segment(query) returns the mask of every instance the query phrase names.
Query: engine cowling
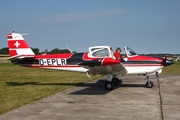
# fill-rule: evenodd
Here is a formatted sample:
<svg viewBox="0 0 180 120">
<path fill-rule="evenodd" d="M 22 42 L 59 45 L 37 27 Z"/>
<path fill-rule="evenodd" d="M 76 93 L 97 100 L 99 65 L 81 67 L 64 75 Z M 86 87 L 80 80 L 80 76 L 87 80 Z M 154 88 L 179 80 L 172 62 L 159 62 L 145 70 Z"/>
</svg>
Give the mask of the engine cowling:
<svg viewBox="0 0 180 120">
<path fill-rule="evenodd" d="M 111 65 L 120 64 L 120 60 L 118 60 L 110 58 L 104 58 L 103 60 L 102 58 L 101 64 L 102 66 L 106 66 Z"/>
</svg>

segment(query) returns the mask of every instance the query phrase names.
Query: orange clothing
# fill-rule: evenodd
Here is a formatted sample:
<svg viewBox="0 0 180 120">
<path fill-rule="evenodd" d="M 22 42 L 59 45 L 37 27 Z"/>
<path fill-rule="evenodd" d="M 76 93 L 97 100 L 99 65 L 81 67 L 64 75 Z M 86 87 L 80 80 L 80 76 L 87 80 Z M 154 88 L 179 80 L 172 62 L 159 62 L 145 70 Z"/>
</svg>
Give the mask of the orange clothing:
<svg viewBox="0 0 180 120">
<path fill-rule="evenodd" d="M 122 59 L 121 58 L 120 55 L 121 54 L 116 51 L 114 54 L 115 58 L 118 60 Z"/>
</svg>

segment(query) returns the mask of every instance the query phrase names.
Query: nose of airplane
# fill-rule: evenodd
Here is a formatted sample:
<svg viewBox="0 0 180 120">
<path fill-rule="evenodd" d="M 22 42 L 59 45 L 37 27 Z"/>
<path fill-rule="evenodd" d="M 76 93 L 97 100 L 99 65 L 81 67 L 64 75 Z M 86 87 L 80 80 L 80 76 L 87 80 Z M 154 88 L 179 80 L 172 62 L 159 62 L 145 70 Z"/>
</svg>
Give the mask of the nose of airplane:
<svg viewBox="0 0 180 120">
<path fill-rule="evenodd" d="M 167 60 L 166 58 L 165 62 L 165 66 L 168 66 L 174 64 L 174 61 L 172 60 Z"/>
</svg>

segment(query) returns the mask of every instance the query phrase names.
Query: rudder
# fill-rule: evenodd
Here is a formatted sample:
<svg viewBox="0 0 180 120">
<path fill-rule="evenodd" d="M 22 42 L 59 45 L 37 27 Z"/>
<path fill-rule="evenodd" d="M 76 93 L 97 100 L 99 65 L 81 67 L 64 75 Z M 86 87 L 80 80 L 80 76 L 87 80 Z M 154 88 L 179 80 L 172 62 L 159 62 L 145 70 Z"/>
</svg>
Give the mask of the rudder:
<svg viewBox="0 0 180 120">
<path fill-rule="evenodd" d="M 25 40 L 22 36 L 21 34 L 17 33 L 12 32 L 14 33 L 10 34 L 7 34 L 7 38 L 9 50 L 10 57 L 20 55 L 35 55 L 34 53 Z"/>
</svg>

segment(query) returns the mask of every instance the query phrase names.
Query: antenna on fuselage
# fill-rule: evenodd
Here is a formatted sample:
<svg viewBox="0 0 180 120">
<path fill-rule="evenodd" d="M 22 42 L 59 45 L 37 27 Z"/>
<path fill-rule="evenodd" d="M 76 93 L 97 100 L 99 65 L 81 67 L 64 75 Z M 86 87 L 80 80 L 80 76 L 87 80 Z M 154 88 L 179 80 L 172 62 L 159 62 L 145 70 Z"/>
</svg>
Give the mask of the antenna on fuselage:
<svg viewBox="0 0 180 120">
<path fill-rule="evenodd" d="M 73 53 L 70 48 L 69 48 L 67 44 L 65 44 L 68 49 L 71 53 Z"/>
</svg>

